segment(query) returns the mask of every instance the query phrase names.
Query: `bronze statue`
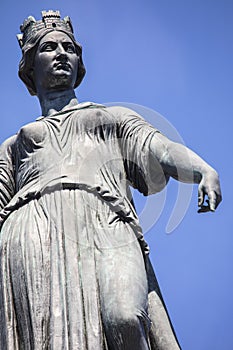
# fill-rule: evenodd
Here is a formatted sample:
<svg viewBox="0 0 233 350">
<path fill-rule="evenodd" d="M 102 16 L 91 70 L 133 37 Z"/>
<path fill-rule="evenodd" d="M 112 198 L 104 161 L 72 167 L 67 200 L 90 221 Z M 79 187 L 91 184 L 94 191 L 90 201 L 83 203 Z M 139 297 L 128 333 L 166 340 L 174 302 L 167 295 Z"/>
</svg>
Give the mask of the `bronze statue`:
<svg viewBox="0 0 233 350">
<path fill-rule="evenodd" d="M 5 141 L 0 148 L 0 207 L 1 230 L 0 253 L 1 262 L 0 269 L 0 322 L 1 326 L 0 349 L 31 349 L 124 350 L 142 350 L 150 349 L 171 350 L 180 349 L 169 320 L 148 255 L 148 248 L 142 233 L 130 194 L 129 184 L 147 196 L 161 191 L 171 177 L 184 182 L 198 184 L 200 211 L 214 211 L 222 199 L 218 177 L 215 170 L 185 146 L 172 142 L 145 121 L 134 111 L 119 106 L 107 107 L 93 103 L 78 103 L 74 90 L 81 82 L 85 74 L 81 46 L 74 38 L 71 22 L 68 17 L 61 19 L 58 11 L 43 11 L 41 22 L 29 17 L 21 27 L 22 34 L 17 37 L 23 52 L 19 68 L 19 75 L 32 95 L 37 95 L 42 109 L 42 117 L 20 129 L 18 133 Z M 204 206 L 205 194 L 210 201 Z"/>
</svg>

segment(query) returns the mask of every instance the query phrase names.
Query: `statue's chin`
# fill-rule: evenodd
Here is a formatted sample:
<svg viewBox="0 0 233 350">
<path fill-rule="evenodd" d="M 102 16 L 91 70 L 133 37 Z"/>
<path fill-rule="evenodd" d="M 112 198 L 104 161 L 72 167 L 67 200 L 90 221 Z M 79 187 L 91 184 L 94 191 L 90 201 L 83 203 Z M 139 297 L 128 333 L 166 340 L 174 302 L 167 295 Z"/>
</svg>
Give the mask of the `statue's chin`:
<svg viewBox="0 0 233 350">
<path fill-rule="evenodd" d="M 55 74 L 46 81 L 47 88 L 52 89 L 56 89 L 56 88 L 60 90 L 61 88 L 65 89 L 69 89 L 74 87 L 75 81 L 70 73 L 71 72 L 69 72 L 62 70 L 58 70 Z"/>
</svg>

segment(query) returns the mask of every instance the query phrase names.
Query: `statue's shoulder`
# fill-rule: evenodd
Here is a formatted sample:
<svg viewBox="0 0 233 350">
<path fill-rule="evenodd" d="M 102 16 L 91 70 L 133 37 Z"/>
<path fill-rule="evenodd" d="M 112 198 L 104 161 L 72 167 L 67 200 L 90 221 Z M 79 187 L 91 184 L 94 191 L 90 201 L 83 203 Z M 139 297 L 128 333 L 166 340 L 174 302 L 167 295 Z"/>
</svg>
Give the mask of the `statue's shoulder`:
<svg viewBox="0 0 233 350">
<path fill-rule="evenodd" d="M 88 101 L 86 102 L 82 102 L 77 105 L 78 106 L 72 107 L 70 108 L 76 110 L 89 109 L 96 109 L 94 108 L 101 109 L 105 109 L 106 107 L 105 105 L 93 102 Z"/>
<path fill-rule="evenodd" d="M 143 119 L 137 112 L 127 107 L 126 107 L 119 105 L 101 104 L 93 102 L 81 102 L 83 103 L 79 103 L 75 109 L 79 110 L 80 109 L 94 109 L 101 110 L 104 112 L 108 113 L 119 120 L 123 119 L 123 120 L 128 117 L 133 117 L 131 116 L 137 117 L 141 119 Z"/>
<path fill-rule="evenodd" d="M 8 138 L 4 141 L 2 143 L 0 146 L 0 158 L 3 154 L 8 153 L 12 153 L 12 150 L 14 147 L 17 136 L 17 134 L 13 135 Z"/>
<path fill-rule="evenodd" d="M 5 150 L 12 149 L 17 145 L 18 141 L 21 140 L 21 136 L 27 134 L 29 138 L 35 134 L 35 130 L 37 130 L 37 132 L 41 133 L 41 130 L 38 130 L 39 123 L 37 121 L 33 121 L 24 125 L 19 129 L 17 133 L 11 136 L 1 143 L 0 148 L 1 152 L 4 152 Z"/>
<path fill-rule="evenodd" d="M 43 122 L 38 118 L 38 120 L 34 121 L 33 121 L 22 126 L 17 133 L 16 144 L 24 147 L 26 145 L 30 146 L 33 143 L 38 143 L 42 141 L 44 139 L 45 135 L 45 127 Z"/>
<path fill-rule="evenodd" d="M 15 134 L 9 137 L 1 143 L 0 148 L 1 146 L 1 149 L 7 148 L 12 146 L 12 144 L 13 146 L 15 142 L 17 137 L 17 134 Z"/>
<path fill-rule="evenodd" d="M 128 120 L 130 120 L 133 118 L 144 120 L 141 115 L 140 115 L 135 111 L 127 107 L 122 106 L 118 105 L 108 106 L 107 105 L 106 109 L 109 113 L 113 115 L 118 121 L 125 122 Z"/>
</svg>

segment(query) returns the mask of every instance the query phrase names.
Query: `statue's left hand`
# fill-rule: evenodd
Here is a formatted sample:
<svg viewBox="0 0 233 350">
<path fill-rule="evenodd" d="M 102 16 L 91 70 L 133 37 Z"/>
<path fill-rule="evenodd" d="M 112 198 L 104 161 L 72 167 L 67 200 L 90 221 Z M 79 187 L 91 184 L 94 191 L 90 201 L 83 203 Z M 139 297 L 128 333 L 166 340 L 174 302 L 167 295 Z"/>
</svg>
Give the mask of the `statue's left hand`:
<svg viewBox="0 0 233 350">
<path fill-rule="evenodd" d="M 198 204 L 199 208 L 198 213 L 201 213 L 210 211 L 214 212 L 215 211 L 222 200 L 222 198 L 219 179 L 217 172 L 212 169 L 203 174 L 203 175 L 198 187 Z M 204 204 L 206 195 L 208 198 Z"/>
</svg>

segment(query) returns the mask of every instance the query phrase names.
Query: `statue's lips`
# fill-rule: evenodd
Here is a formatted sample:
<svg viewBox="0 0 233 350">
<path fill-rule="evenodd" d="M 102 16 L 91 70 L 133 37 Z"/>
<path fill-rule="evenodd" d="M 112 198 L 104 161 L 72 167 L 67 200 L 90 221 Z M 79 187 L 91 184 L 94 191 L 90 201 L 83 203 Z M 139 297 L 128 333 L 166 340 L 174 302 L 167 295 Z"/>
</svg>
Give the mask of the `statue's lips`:
<svg viewBox="0 0 233 350">
<path fill-rule="evenodd" d="M 72 68 L 71 67 L 69 63 L 65 63 L 59 62 L 60 63 L 56 63 L 54 66 L 54 68 L 56 68 L 58 70 L 64 70 L 68 71 Z"/>
</svg>

